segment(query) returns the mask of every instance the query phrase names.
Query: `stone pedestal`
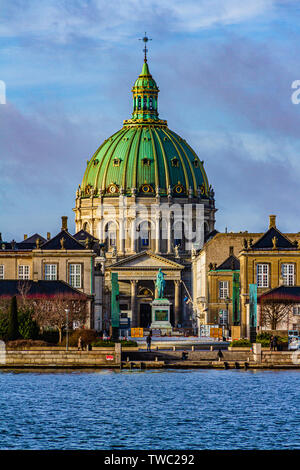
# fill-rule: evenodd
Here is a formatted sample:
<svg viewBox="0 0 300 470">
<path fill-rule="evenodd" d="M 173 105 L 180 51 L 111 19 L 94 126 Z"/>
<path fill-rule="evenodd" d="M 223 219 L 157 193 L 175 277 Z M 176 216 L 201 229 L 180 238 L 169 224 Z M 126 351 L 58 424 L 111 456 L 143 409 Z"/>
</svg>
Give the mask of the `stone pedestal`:
<svg viewBox="0 0 300 470">
<path fill-rule="evenodd" d="M 162 298 L 158 298 L 160 299 L 156 299 L 151 303 L 152 313 L 151 317 L 152 321 L 151 325 L 151 329 L 158 329 L 162 330 L 171 331 L 172 327 L 170 321 L 170 310 L 171 304 L 168 299 Z"/>
</svg>

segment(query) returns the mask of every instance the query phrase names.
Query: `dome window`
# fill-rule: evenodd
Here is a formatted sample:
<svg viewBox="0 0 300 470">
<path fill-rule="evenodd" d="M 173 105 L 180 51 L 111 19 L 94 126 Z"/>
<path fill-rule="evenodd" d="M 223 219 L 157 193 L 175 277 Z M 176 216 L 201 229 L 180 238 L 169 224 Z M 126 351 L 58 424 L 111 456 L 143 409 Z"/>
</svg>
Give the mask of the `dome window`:
<svg viewBox="0 0 300 470">
<path fill-rule="evenodd" d="M 183 185 L 179 183 L 174 187 L 174 189 L 173 190 L 176 195 L 181 195 L 185 194 L 185 189 Z"/>
<path fill-rule="evenodd" d="M 143 166 L 150 166 L 151 162 L 149 158 L 146 157 L 142 159 L 142 162 Z"/>
<path fill-rule="evenodd" d="M 164 137 L 164 141 L 168 141 L 168 137 Z"/>
<path fill-rule="evenodd" d="M 141 190 L 142 192 L 146 194 L 153 193 L 153 189 L 152 186 L 146 183 L 142 185 Z"/>
<path fill-rule="evenodd" d="M 118 193 L 119 189 L 118 191 L 118 186 L 116 184 L 112 183 L 108 186 L 107 191 L 109 194 L 113 194 Z"/>
<path fill-rule="evenodd" d="M 199 163 L 198 159 L 195 158 L 193 162 L 194 167 L 197 168 L 199 167 Z"/>
<path fill-rule="evenodd" d="M 171 163 L 172 163 L 172 167 L 179 167 L 179 161 L 177 157 L 173 157 L 175 158 L 172 158 Z"/>
<path fill-rule="evenodd" d="M 94 166 L 96 166 L 99 162 L 98 158 L 97 160 L 96 158 L 94 161 Z"/>
<path fill-rule="evenodd" d="M 122 161 L 118 158 L 114 158 L 113 161 L 113 166 L 115 167 L 119 167 L 121 162 Z"/>
</svg>

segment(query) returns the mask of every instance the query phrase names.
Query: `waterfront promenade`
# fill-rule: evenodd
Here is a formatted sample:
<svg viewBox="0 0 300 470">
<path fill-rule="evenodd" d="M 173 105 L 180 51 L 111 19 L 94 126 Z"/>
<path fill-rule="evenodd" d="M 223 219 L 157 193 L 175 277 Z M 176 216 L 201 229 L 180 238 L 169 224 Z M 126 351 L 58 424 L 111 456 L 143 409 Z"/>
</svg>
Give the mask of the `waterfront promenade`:
<svg viewBox="0 0 300 470">
<path fill-rule="evenodd" d="M 122 369 L 164 369 L 168 368 L 175 369 L 190 368 L 233 369 L 257 369 L 261 368 L 286 369 L 300 369 L 300 351 L 271 351 L 267 348 L 261 348 L 259 344 L 255 344 L 250 348 L 229 348 L 227 342 L 212 342 L 188 339 L 184 341 L 165 341 L 160 338 L 152 343 L 150 352 L 146 351 L 145 343 L 141 340 L 136 347 L 121 347 L 121 343 L 116 343 L 114 347 L 95 347 L 90 350 L 80 351 L 75 348 L 66 349 L 62 347 L 33 347 L 25 349 L 8 349 L 2 350 L 0 361 L 0 368 L 72 368 L 77 369 L 92 368 L 99 369 L 103 368 Z"/>
</svg>

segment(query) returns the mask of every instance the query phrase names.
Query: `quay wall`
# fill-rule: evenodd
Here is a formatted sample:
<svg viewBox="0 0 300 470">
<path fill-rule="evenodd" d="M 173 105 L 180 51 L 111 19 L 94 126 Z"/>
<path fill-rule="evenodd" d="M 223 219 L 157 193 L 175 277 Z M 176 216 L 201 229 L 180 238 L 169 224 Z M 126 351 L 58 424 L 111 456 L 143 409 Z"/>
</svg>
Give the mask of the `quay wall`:
<svg viewBox="0 0 300 470">
<path fill-rule="evenodd" d="M 121 349 L 120 344 L 116 344 L 115 347 L 109 348 L 100 348 L 97 350 L 88 351 L 68 350 L 58 350 L 48 348 L 44 350 L 40 349 L 16 350 L 9 349 L 0 352 L 0 368 L 32 368 L 36 367 L 63 368 L 78 368 L 119 367 L 121 360 Z"/>
</svg>

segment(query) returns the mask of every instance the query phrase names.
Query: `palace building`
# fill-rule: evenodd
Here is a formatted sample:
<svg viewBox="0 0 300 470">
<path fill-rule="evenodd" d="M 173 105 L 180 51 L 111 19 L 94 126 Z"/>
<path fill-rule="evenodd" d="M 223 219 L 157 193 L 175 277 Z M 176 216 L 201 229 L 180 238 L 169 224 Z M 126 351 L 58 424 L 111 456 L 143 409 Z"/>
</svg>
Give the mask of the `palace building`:
<svg viewBox="0 0 300 470">
<path fill-rule="evenodd" d="M 105 252 L 105 310 L 109 311 L 111 273 L 118 273 L 120 294 L 119 298 L 122 315 L 131 317 L 131 326 L 147 327 L 150 322 L 151 303 L 155 296 L 155 278 L 160 267 L 166 275 L 166 296 L 171 304 L 171 319 L 173 326 L 189 324 L 191 313 L 183 298 L 191 291 L 191 264 L 193 247 L 201 248 L 204 237 L 214 230 L 215 212 L 214 192 L 209 184 L 203 163 L 185 139 L 168 128 L 167 121 L 159 118 L 158 109 L 158 99 L 159 89 L 150 72 L 145 49 L 145 56 L 141 73 L 133 85 L 133 111 L 131 119 L 124 120 L 122 128 L 104 140 L 88 162 L 82 181 L 77 191 L 74 211 L 77 231 L 85 230 L 98 239 Z"/>
</svg>

